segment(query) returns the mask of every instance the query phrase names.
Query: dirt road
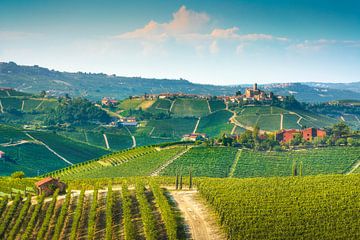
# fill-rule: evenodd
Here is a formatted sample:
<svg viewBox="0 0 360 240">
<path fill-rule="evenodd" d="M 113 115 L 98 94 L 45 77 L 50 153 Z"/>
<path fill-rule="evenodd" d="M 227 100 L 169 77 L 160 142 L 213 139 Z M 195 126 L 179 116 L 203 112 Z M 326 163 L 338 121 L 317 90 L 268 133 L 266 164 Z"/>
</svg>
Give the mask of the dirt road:
<svg viewBox="0 0 360 240">
<path fill-rule="evenodd" d="M 224 235 L 219 228 L 210 212 L 202 202 L 196 190 L 190 191 L 172 191 L 171 194 L 178 205 L 178 207 L 183 214 L 186 223 L 189 227 L 192 239 L 197 240 L 219 240 L 226 239 Z"/>
</svg>

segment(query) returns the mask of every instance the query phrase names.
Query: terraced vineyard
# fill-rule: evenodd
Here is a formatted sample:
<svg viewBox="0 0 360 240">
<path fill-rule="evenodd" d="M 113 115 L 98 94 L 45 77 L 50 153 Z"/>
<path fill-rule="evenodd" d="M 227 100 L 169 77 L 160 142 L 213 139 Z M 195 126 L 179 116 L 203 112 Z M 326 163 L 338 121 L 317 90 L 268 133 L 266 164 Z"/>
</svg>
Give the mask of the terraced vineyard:
<svg viewBox="0 0 360 240">
<path fill-rule="evenodd" d="M 332 148 L 314 149 L 285 152 L 259 152 L 248 150 L 242 150 L 241 156 L 234 173 L 234 177 L 260 177 L 283 176 L 291 176 L 294 162 L 297 164 L 298 175 L 301 167 L 302 169 L 302 175 L 333 174 L 337 173 L 340 174 L 345 173 L 350 167 L 354 163 L 359 160 L 360 152 L 360 148 L 356 147 L 330 147 Z"/>
<path fill-rule="evenodd" d="M 300 129 L 304 127 L 312 127 L 321 128 L 330 126 L 338 121 L 336 119 L 325 116 L 311 113 L 312 112 L 297 110 L 296 112 L 292 112 L 287 110 L 276 107 L 270 106 L 249 106 L 237 109 L 238 116 L 236 120 L 245 126 L 251 127 L 255 125 L 259 125 L 260 129 L 267 131 L 276 131 L 282 129 Z M 281 126 L 281 114 L 283 117 L 283 121 Z"/>
<path fill-rule="evenodd" d="M 339 175 L 303 177 L 243 179 L 205 179 L 200 181 L 198 188 L 201 194 L 217 214 L 220 223 L 227 234 L 228 239 L 352 239 L 360 239 L 360 207 L 359 203 L 360 195 L 360 174 L 348 176 Z"/>
<path fill-rule="evenodd" d="M 151 130 L 150 129 L 151 136 L 160 137 L 181 138 L 182 135 L 187 134 L 192 132 L 194 128 L 196 123 L 196 119 L 194 118 L 171 118 L 173 119 L 154 120 L 150 120 L 147 125 Z"/>
<path fill-rule="evenodd" d="M 224 147 L 194 147 L 186 153 L 177 159 L 161 172 L 160 175 L 175 176 L 177 171 L 182 173 L 184 175 L 189 175 L 189 171 L 191 168 L 193 176 L 221 177 L 227 177 L 230 171 L 230 169 L 234 161 L 237 150 L 236 148 Z"/>
<path fill-rule="evenodd" d="M 233 127 L 233 125 L 229 123 L 229 120 L 233 114 L 230 112 L 226 110 L 219 110 L 207 116 L 201 118 L 197 131 L 197 132 L 204 133 L 208 134 L 211 137 L 218 137 L 222 135 L 224 133 L 230 133 Z"/>
<path fill-rule="evenodd" d="M 57 197 L 57 193 L 51 198 L 44 199 L 44 196 L 38 196 L 36 204 L 31 204 L 30 199 L 16 196 L 13 202 L 0 210 L 0 215 L 3 220 L 0 225 L 0 239 L 7 239 L 130 239 L 184 239 L 184 230 L 178 217 L 177 213 L 166 197 L 165 190 L 161 188 L 154 182 L 147 187 L 141 182 L 136 182 L 136 189 L 130 188 L 124 183 L 121 187 L 109 185 L 105 188 L 95 188 L 95 190 L 68 190 L 67 196 Z M 0 204 L 2 207 L 8 200 L 4 199 Z"/>
<path fill-rule="evenodd" d="M 201 99 L 180 98 L 176 99 L 173 107 L 170 112 L 173 112 L 175 116 L 183 116 L 181 117 L 187 116 L 191 116 L 195 117 L 204 116 L 209 114 L 209 110 L 207 102 L 207 100 Z"/>
</svg>

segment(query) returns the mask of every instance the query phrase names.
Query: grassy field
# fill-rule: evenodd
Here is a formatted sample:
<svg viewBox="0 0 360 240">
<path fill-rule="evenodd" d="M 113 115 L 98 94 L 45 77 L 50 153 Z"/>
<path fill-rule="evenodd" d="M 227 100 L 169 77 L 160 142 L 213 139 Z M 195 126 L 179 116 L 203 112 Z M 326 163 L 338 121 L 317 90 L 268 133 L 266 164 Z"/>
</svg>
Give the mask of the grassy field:
<svg viewBox="0 0 360 240">
<path fill-rule="evenodd" d="M 300 174 L 300 166 L 302 161 L 303 167 L 302 174 L 305 175 L 330 174 L 334 174 L 336 173 L 341 174 L 348 170 L 353 163 L 359 160 L 360 152 L 360 148 L 352 147 L 330 147 L 332 148 L 315 149 L 284 152 L 257 152 L 249 150 L 242 150 L 241 156 L 233 176 L 242 178 L 247 177 L 261 177 L 284 176 L 291 176 L 293 164 L 296 161 L 298 174 Z"/>
<path fill-rule="evenodd" d="M 207 116 L 201 118 L 197 131 L 197 132 L 201 133 L 205 133 L 209 135 L 211 137 L 216 137 L 220 136 L 224 133 L 230 133 L 233 127 L 233 125 L 229 123 L 229 119 L 233 114 L 230 112 L 226 110 L 219 110 Z"/>
<path fill-rule="evenodd" d="M 172 109 L 172 114 L 173 112 L 175 116 L 183 116 L 181 117 L 188 116 L 192 116 L 196 117 L 208 115 L 209 113 L 208 105 L 206 100 L 200 99 L 179 98 L 177 98 Z"/>
<path fill-rule="evenodd" d="M 172 163 L 160 173 L 161 175 L 172 176 L 176 175 L 176 171 L 180 171 L 185 175 L 189 175 L 189 170 L 192 169 L 193 176 L 221 177 L 225 177 L 228 176 L 231 167 L 234 161 L 237 150 L 236 148 L 218 147 L 194 147 L 186 153 Z"/>
<path fill-rule="evenodd" d="M 227 234 L 228 239 L 352 239 L 360 239 L 360 207 L 359 203 L 360 193 L 360 175 L 346 176 L 331 176 L 326 176 L 275 178 L 241 179 L 205 179 L 200 182 L 199 189 L 201 194 L 217 214 L 220 223 Z"/>
</svg>

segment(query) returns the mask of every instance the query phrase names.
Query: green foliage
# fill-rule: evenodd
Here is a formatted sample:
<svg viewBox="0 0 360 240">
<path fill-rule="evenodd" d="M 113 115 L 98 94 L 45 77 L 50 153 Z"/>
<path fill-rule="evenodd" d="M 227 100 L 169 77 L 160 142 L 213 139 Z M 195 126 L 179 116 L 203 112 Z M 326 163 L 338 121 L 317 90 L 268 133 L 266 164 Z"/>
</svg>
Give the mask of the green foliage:
<svg viewBox="0 0 360 240">
<path fill-rule="evenodd" d="M 114 203 L 112 187 L 111 182 L 108 184 L 108 188 L 106 202 L 106 220 L 105 239 L 107 240 L 111 240 L 112 238 L 112 227 L 113 221 L 112 216 L 113 218 L 112 210 Z"/>
<path fill-rule="evenodd" d="M 234 125 L 230 124 L 229 120 L 233 114 L 230 112 L 226 110 L 219 110 L 201 118 L 197 131 L 197 132 L 201 133 L 205 133 L 209 135 L 211 137 L 217 137 L 222 134 L 225 133 L 230 133 Z"/>
<path fill-rule="evenodd" d="M 46 214 L 39 231 L 37 235 L 37 240 L 41 240 L 44 239 L 46 233 L 50 224 L 50 222 L 54 212 L 56 201 L 57 203 L 57 198 L 59 193 L 59 189 L 56 189 L 52 197 L 52 199 L 46 211 Z"/>
<path fill-rule="evenodd" d="M 89 240 L 93 240 L 94 238 L 96 223 L 96 214 L 98 206 L 98 189 L 96 186 L 93 193 L 93 196 L 90 209 L 88 223 L 88 238 Z"/>
<path fill-rule="evenodd" d="M 47 124 L 52 125 L 67 123 L 75 124 L 79 125 L 88 123 L 92 121 L 98 121 L 104 123 L 108 123 L 110 120 L 110 116 L 103 110 L 95 106 L 89 101 L 86 99 L 78 97 L 80 98 L 68 99 L 64 98 L 60 99 L 60 104 L 53 110 L 51 112 L 46 120 Z"/>
<path fill-rule="evenodd" d="M 220 179 L 203 179 L 198 182 L 198 188 L 201 194 L 217 213 L 219 221 L 226 233 L 228 239 L 286 239 L 290 237 L 296 239 L 357 239 L 359 235 L 360 206 L 358 202 L 360 193 L 360 175 L 355 174 L 348 176 L 337 175 L 329 176 L 320 176 L 296 178 Z"/>
<path fill-rule="evenodd" d="M 144 230 L 146 240 L 154 240 L 158 239 L 158 235 L 156 227 L 156 222 L 149 203 L 147 199 L 145 191 L 146 191 L 145 187 L 143 183 L 138 182 L 136 185 L 136 195 L 139 206 L 140 212 Z"/>
<path fill-rule="evenodd" d="M 161 175 L 175 176 L 176 170 L 181 168 L 185 171 L 182 173 L 188 176 L 189 168 L 193 168 L 192 172 L 193 176 L 223 177 L 227 177 L 229 173 L 232 164 L 235 158 L 236 153 L 237 149 L 230 147 L 193 147 L 186 153 L 177 159 L 161 172 Z"/>
<path fill-rule="evenodd" d="M 242 149 L 242 153 L 236 169 L 234 173 L 234 177 L 260 177 L 283 176 L 292 176 L 292 167 L 294 160 L 298 163 L 303 162 L 302 173 L 304 176 L 308 175 L 344 173 L 354 162 L 358 161 L 360 154 L 360 149 L 355 147 L 332 147 L 330 148 L 310 149 L 306 150 L 281 152 L 261 152 Z"/>
<path fill-rule="evenodd" d="M 13 172 L 11 175 L 12 178 L 17 179 L 21 179 L 25 177 L 25 173 L 22 171 L 15 171 L 17 172 Z"/>
<path fill-rule="evenodd" d="M 15 239 L 22 224 L 27 215 L 28 210 L 31 204 L 31 195 L 28 195 L 26 200 L 24 204 L 23 204 L 19 214 L 16 219 L 15 223 L 11 229 L 7 237 L 8 240 L 12 240 Z M 1 216 L 1 212 L 0 214 Z"/>
<path fill-rule="evenodd" d="M 11 206 L 8 210 L 5 215 L 2 219 L 0 226 L 0 238 L 4 237 L 5 232 L 13 217 L 14 217 L 17 210 L 17 208 L 21 202 L 21 195 L 19 194 L 17 194 Z"/>
<path fill-rule="evenodd" d="M 85 194 L 85 190 L 83 189 L 82 189 L 79 196 L 78 202 L 76 206 L 76 208 L 73 219 L 71 228 L 70 237 L 69 239 L 71 240 L 75 240 L 77 237 L 78 229 L 83 208 L 84 198 Z"/>
<path fill-rule="evenodd" d="M 158 207 L 161 214 L 161 217 L 165 225 L 167 236 L 169 240 L 173 240 L 177 239 L 177 225 L 174 213 L 172 210 L 171 206 L 168 201 L 164 194 L 164 191 L 155 183 L 151 183 L 151 188 L 153 192 L 157 206 Z"/>
<path fill-rule="evenodd" d="M 44 193 L 43 195 L 39 196 L 38 198 L 38 202 L 33 212 L 25 230 L 24 234 L 22 235 L 22 239 L 25 240 L 30 239 L 32 235 L 33 231 L 34 228 L 38 219 L 39 214 L 41 210 L 45 197 Z"/>
<path fill-rule="evenodd" d="M 202 99 L 184 98 L 177 98 L 172 109 L 172 113 L 173 112 L 175 116 L 183 116 L 181 117 L 188 116 L 196 117 L 203 116 L 209 114 L 209 111 L 208 106 L 206 100 Z"/>
<path fill-rule="evenodd" d="M 124 232 L 125 240 L 131 240 L 135 239 L 135 227 L 132 221 L 131 208 L 132 204 L 130 196 L 130 191 L 129 193 L 128 187 L 126 183 L 122 184 L 122 196 L 123 216 L 123 220 Z"/>
<path fill-rule="evenodd" d="M 64 225 L 64 222 L 66 217 L 68 213 L 68 210 L 71 198 L 71 190 L 69 189 L 68 188 L 67 193 L 65 199 L 61 207 L 61 209 L 58 217 L 57 218 L 54 231 L 54 236 L 53 234 L 52 240 L 56 240 L 60 238 L 61 231 Z"/>
</svg>

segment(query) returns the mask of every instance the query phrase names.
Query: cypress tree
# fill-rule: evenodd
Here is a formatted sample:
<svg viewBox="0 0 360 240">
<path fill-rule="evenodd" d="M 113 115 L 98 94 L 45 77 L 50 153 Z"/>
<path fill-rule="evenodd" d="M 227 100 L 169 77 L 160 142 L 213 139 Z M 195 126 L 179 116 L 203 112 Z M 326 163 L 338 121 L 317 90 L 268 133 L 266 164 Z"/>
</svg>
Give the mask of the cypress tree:
<svg viewBox="0 0 360 240">
<path fill-rule="evenodd" d="M 189 188 L 191 191 L 193 183 L 192 178 L 192 169 L 190 166 L 189 175 Z"/>
</svg>

